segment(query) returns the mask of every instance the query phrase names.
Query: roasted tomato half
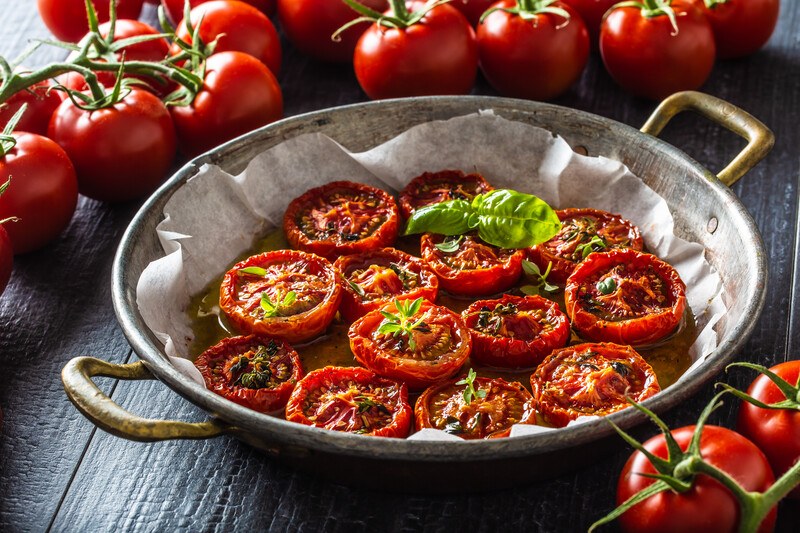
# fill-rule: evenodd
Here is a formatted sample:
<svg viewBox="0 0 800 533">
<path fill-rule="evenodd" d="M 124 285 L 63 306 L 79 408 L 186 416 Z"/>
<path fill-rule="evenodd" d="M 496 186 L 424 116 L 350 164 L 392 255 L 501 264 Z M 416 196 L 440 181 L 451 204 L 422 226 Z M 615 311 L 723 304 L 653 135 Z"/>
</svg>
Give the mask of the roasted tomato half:
<svg viewBox="0 0 800 533">
<path fill-rule="evenodd" d="M 283 341 L 261 336 L 253 335 L 227 338 L 204 352 L 195 360 L 195 365 L 202 375 L 208 389 L 234 402 L 257 411 L 267 413 L 283 409 L 296 384 L 302 377 L 304 372 L 298 353 Z"/>
<path fill-rule="evenodd" d="M 556 427 L 562 427 L 581 416 L 604 416 L 628 407 L 627 397 L 639 403 L 661 391 L 653 369 L 632 347 L 608 343 L 585 343 L 556 350 L 543 361 L 531 377 L 532 392 L 537 410 L 545 421 Z"/>
<path fill-rule="evenodd" d="M 437 172 L 427 172 L 413 179 L 401 192 L 398 199 L 400 211 L 404 218 L 409 218 L 415 210 L 428 205 L 456 199 L 471 201 L 476 195 L 485 193 L 493 189 L 480 174 L 475 173 L 465 174 L 461 171 L 455 170 L 446 170 Z"/>
<path fill-rule="evenodd" d="M 432 386 L 424 391 L 415 404 L 416 429 L 435 428 L 465 439 L 482 439 L 506 437 L 510 434 L 511 428 L 514 424 L 535 424 L 535 413 L 531 394 L 518 382 L 510 383 L 498 378 L 494 379 L 477 377 L 469 383 L 465 380 L 454 380 Z"/>
<path fill-rule="evenodd" d="M 392 248 L 386 248 L 378 250 L 338 257 L 333 266 L 343 281 L 343 298 L 339 309 L 346 320 L 352 321 L 371 311 L 376 310 L 390 303 L 395 299 L 407 300 L 421 297 L 432 302 L 436 300 L 439 282 L 437 276 L 425 262 L 402 251 Z"/>
<path fill-rule="evenodd" d="M 472 347 L 469 332 L 460 316 L 447 309 L 419 299 L 414 301 L 397 301 L 377 311 L 370 312 L 353 323 L 349 330 L 350 347 L 358 362 L 383 376 L 405 381 L 412 390 L 420 390 L 438 381 L 454 376 L 469 356 Z"/>
<path fill-rule="evenodd" d="M 338 431 L 375 436 L 404 438 L 409 434 L 411 426 L 411 409 L 406 384 L 379 377 L 370 370 L 356 367 L 346 368 L 329 366 L 311 372 L 298 383 L 288 402 L 286 409 L 286 419 L 298 423 Z"/>
<path fill-rule="evenodd" d="M 484 242 L 474 234 L 447 237 L 433 234 L 424 234 L 421 238 L 421 253 L 423 258 L 439 277 L 441 287 L 451 293 L 460 295 L 475 296 L 491 295 L 505 290 L 513 286 L 521 278 L 524 250 L 502 249 Z"/>
<path fill-rule="evenodd" d="M 310 190 L 291 202 L 284 216 L 284 231 L 292 247 L 317 254 L 330 259 L 343 255 L 368 251 L 392 245 L 397 238 L 399 223 L 398 209 L 394 199 L 384 191 L 367 185 L 344 181 L 337 181 Z"/>
<path fill-rule="evenodd" d="M 534 246 L 528 250 L 528 259 L 536 264 L 543 273 L 551 262 L 552 266 L 547 282 L 563 285 L 574 270 L 590 253 L 620 248 L 629 248 L 641 251 L 643 247 L 643 242 L 637 227 L 619 215 L 591 208 L 570 208 L 555 212 L 563 224 L 558 234 L 547 242 Z"/>
<path fill-rule="evenodd" d="M 565 308 L 575 330 L 582 336 L 591 340 L 636 345 L 653 343 L 665 337 L 675 330 L 681 321 L 686 306 L 685 285 L 674 268 L 652 255 L 625 248 L 612 251 L 592 254 L 578 267 L 568 279 L 565 291 Z"/>
<path fill-rule="evenodd" d="M 253 256 L 237 264 L 225 274 L 220 289 L 220 306 L 235 327 L 244 332 L 274 336 L 292 343 L 307 341 L 321 334 L 333 319 L 341 299 L 341 288 L 336 281 L 335 271 L 328 261 L 316 255 L 294 250 L 277 250 Z"/>
<path fill-rule="evenodd" d="M 500 299 L 475 301 L 462 313 L 465 323 L 470 330 L 472 345 L 471 360 L 487 365 L 504 368 L 533 368 L 555 349 L 566 345 L 570 337 L 570 326 L 566 315 L 559 309 L 558 304 L 540 296 L 517 296 L 505 294 Z"/>
</svg>

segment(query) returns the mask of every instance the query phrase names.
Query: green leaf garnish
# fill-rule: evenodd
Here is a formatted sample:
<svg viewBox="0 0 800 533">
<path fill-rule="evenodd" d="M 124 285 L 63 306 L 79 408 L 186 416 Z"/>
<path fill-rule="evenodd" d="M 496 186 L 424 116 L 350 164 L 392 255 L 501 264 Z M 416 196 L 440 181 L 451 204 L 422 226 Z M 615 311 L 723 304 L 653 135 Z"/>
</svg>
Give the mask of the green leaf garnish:
<svg viewBox="0 0 800 533">
<path fill-rule="evenodd" d="M 363 288 L 358 284 L 342 276 L 342 278 L 346 281 L 348 285 L 358 296 L 363 298 L 366 294 Z"/>
<path fill-rule="evenodd" d="M 241 274 L 248 274 L 262 277 L 266 276 L 267 272 L 266 269 L 259 267 L 248 267 L 237 270 Z"/>
<path fill-rule="evenodd" d="M 474 386 L 474 382 L 477 376 L 476 372 L 470 367 L 467 377 L 457 382 L 456 385 L 466 385 L 463 395 L 464 401 L 468 405 L 472 402 L 474 398 L 485 398 L 488 392 L 484 390 L 476 390 Z"/>
<path fill-rule="evenodd" d="M 463 234 L 458 236 L 449 236 L 445 238 L 443 242 L 435 245 L 435 248 L 445 253 L 452 253 L 458 250 L 459 245 L 463 239 Z"/>
<path fill-rule="evenodd" d="M 291 306 L 296 300 L 296 294 L 294 291 L 290 291 L 282 298 L 279 292 L 274 303 L 271 299 L 266 291 L 261 294 L 260 306 L 263 311 L 263 318 L 271 318 L 280 315 L 282 309 Z"/>
<path fill-rule="evenodd" d="M 613 293 L 617 288 L 616 280 L 610 277 L 597 283 L 596 286 L 597 289 L 601 294 L 606 295 Z"/>
<path fill-rule="evenodd" d="M 548 293 L 552 293 L 558 291 L 559 287 L 546 281 L 552 269 L 552 262 L 549 262 L 546 271 L 542 274 L 537 264 L 523 258 L 522 265 L 524 274 L 532 281 L 532 285 L 525 285 L 519 288 L 525 295 L 539 295 L 543 291 Z"/>
<path fill-rule="evenodd" d="M 408 348 L 412 352 L 416 350 L 416 343 L 414 339 L 413 331 L 429 332 L 430 328 L 424 322 L 423 317 L 417 320 L 413 320 L 416 315 L 420 312 L 423 300 L 421 297 L 413 301 L 407 300 L 395 300 L 394 303 L 398 311 L 397 314 L 382 310 L 380 311 L 384 318 L 377 331 L 380 335 L 386 335 L 390 334 L 396 337 L 403 337 L 407 339 Z"/>
<path fill-rule="evenodd" d="M 594 235 L 591 240 L 585 243 L 581 244 L 576 247 L 575 251 L 581 254 L 582 259 L 586 259 L 587 256 L 593 252 L 603 249 L 608 248 L 604 240 L 598 236 Z"/>
</svg>

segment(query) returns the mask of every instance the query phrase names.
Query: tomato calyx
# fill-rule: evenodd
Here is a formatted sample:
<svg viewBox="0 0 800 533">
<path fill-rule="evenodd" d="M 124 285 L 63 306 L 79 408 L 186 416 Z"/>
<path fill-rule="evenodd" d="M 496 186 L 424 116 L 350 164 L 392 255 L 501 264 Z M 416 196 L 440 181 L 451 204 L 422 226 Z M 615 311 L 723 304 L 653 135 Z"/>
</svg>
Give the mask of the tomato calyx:
<svg viewBox="0 0 800 533">
<path fill-rule="evenodd" d="M 677 16 L 671 5 L 673 0 L 645 0 L 639 1 L 631 0 L 618 3 L 612 6 L 609 11 L 619 8 L 626 7 L 630 7 L 639 8 L 643 17 L 648 19 L 664 15 L 668 17 L 673 29 L 672 36 L 676 36 L 679 32 L 677 21 Z"/>
<path fill-rule="evenodd" d="M 481 24 L 487 16 L 496 11 L 501 11 L 518 16 L 524 20 L 532 21 L 536 26 L 539 14 L 550 14 L 560 16 L 565 20 L 555 28 L 560 28 L 568 24 L 571 17 L 570 13 L 566 10 L 560 7 L 551 5 L 559 0 L 516 0 L 516 6 L 508 8 L 502 7 L 493 7 L 485 11 L 481 16 L 479 20 Z"/>
<path fill-rule="evenodd" d="M 24 103 L 17 111 L 8 122 L 0 135 L 0 158 L 4 157 L 16 146 L 17 142 L 16 138 L 13 136 L 13 132 L 17 124 L 27 109 L 27 103 Z M 10 181 L 10 176 L 9 180 L 4 184 L 0 186 L 0 195 L 6 189 Z"/>
<path fill-rule="evenodd" d="M 722 405 L 721 398 L 732 391 L 725 389 L 714 396 L 698 418 L 692 437 L 687 449 L 683 451 L 667 425 L 654 413 L 638 403 L 628 399 L 632 406 L 649 417 L 652 422 L 656 424 L 663 434 L 667 451 L 667 459 L 657 456 L 607 418 L 606 420 L 625 441 L 648 459 L 655 470 L 657 474 L 633 473 L 637 475 L 652 478 L 656 481 L 630 497 L 613 511 L 590 526 L 589 531 L 594 531 L 600 526 L 617 519 L 634 506 L 661 492 L 672 491 L 679 494 L 687 492 L 694 487 L 696 476 L 705 475 L 714 479 L 727 488 L 739 503 L 739 525 L 738 529 L 741 533 L 756 531 L 761 523 L 782 498 L 800 483 L 800 462 L 798 462 L 763 493 L 747 491 L 729 474 L 704 459 L 701 452 L 701 438 L 708 419 L 713 412 Z"/>
<path fill-rule="evenodd" d="M 713 9 L 718 5 L 722 4 L 726 4 L 730 1 L 728 0 L 703 0 L 705 5 L 708 9 Z"/>
<path fill-rule="evenodd" d="M 342 0 L 346 5 L 361 15 L 355 19 L 340 27 L 332 36 L 333 41 L 341 40 L 340 34 L 353 26 L 366 22 L 374 23 L 380 26 L 393 29 L 404 29 L 418 23 L 432 10 L 451 1 L 452 0 L 428 0 L 420 10 L 409 11 L 404 0 L 389 0 L 392 15 L 385 14 L 372 9 L 354 0 Z"/>
<path fill-rule="evenodd" d="M 721 383 L 718 385 L 737 397 L 742 400 L 763 409 L 784 410 L 791 410 L 800 411 L 800 376 L 798 376 L 798 381 L 794 386 L 767 368 L 761 365 L 743 362 L 731 363 L 726 367 L 726 371 L 732 367 L 737 366 L 748 368 L 755 370 L 767 377 L 775 384 L 784 396 L 784 400 L 770 404 L 767 404 L 727 384 Z"/>
</svg>

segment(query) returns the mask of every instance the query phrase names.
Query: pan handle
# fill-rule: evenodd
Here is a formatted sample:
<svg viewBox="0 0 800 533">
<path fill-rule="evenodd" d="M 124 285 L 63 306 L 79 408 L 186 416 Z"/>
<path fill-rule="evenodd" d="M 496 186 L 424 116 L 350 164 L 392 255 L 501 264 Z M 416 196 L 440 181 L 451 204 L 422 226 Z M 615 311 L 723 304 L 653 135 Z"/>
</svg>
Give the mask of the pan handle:
<svg viewBox="0 0 800 533">
<path fill-rule="evenodd" d="M 68 362 L 62 371 L 62 380 L 67 396 L 77 409 L 100 428 L 116 436 L 137 441 L 148 442 L 172 439 L 204 439 L 218 436 L 229 431 L 231 427 L 217 420 L 195 423 L 167 420 L 146 419 L 135 415 L 122 408 L 99 389 L 91 378 L 95 376 L 102 376 L 128 380 L 151 380 L 155 378 L 141 361 L 130 364 L 114 364 L 100 359 L 89 357 L 77 357 Z"/>
<path fill-rule="evenodd" d="M 740 178 L 764 158 L 774 145 L 774 135 L 764 124 L 745 111 L 717 97 L 694 91 L 686 91 L 676 93 L 666 98 L 651 115 L 641 129 L 643 133 L 657 136 L 674 116 L 686 110 L 694 111 L 714 122 L 719 124 L 747 140 L 749 144 L 717 175 L 720 181 L 730 187 Z"/>
</svg>

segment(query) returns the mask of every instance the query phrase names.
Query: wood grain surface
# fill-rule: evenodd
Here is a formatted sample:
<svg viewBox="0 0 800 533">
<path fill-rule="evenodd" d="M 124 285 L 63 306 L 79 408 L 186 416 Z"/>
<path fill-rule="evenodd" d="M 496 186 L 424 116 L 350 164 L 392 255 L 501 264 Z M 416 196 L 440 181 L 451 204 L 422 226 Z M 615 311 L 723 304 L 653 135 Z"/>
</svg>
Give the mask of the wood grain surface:
<svg viewBox="0 0 800 533">
<path fill-rule="evenodd" d="M 410 531 L 580 531 L 612 508 L 616 476 L 631 450 L 621 442 L 618 451 L 596 465 L 554 479 L 500 492 L 486 493 L 479 487 L 458 487 L 468 494 L 434 497 L 400 493 L 397 486 L 378 492 L 342 486 L 296 471 L 229 437 L 197 442 L 179 441 L 145 444 L 125 441 L 95 429 L 65 398 L 58 374 L 72 356 L 93 355 L 117 362 L 135 359 L 116 321 L 110 299 L 110 271 L 116 245 L 139 203 L 111 206 L 83 198 L 66 233 L 44 250 L 16 258 L 11 284 L 0 299 L 0 406 L 5 417 L 0 432 L 0 531 Z M 719 62 L 704 89 L 754 114 L 774 131 L 777 142 L 770 156 L 733 187 L 760 227 L 771 263 L 767 306 L 739 359 L 769 364 L 800 356 L 800 325 L 797 286 L 798 203 L 800 82 L 800 2 L 784 0 L 777 32 L 765 49 L 748 59 Z M 299 55 L 284 41 L 284 69 L 280 79 L 288 115 L 365 100 L 349 68 L 321 65 Z M 553 103 L 583 109 L 639 128 L 655 106 L 652 102 L 636 99 L 616 88 L 595 55 L 577 85 Z M 688 113 L 675 119 L 662 136 L 714 171 L 722 168 L 744 145 L 731 133 Z M 123 406 L 147 417 L 205 420 L 207 415 L 158 382 L 119 382 L 100 380 L 101 387 Z M 36 2 L 4 2 L 0 22 L 0 54 L 13 58 L 31 39 L 49 36 L 36 14 Z M 677 426 L 691 423 L 714 392 L 710 384 L 691 401 L 668 413 L 666 421 Z M 800 520 L 798 505 L 783 504 L 779 516 L 779 531 L 796 531 Z M 735 415 L 734 402 L 728 402 L 713 420 L 731 426 Z M 37 65 L 63 55 L 57 49 L 36 54 L 28 64 Z M 753 375 L 738 369 L 725 379 L 743 387 Z M 494 94 L 485 82 L 478 80 L 475 94 Z"/>
</svg>

